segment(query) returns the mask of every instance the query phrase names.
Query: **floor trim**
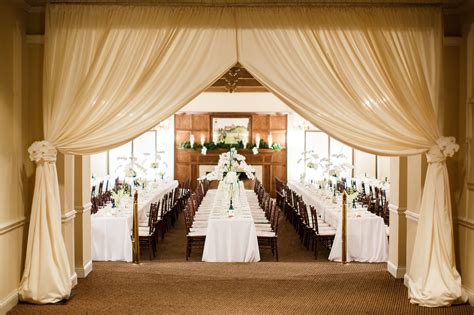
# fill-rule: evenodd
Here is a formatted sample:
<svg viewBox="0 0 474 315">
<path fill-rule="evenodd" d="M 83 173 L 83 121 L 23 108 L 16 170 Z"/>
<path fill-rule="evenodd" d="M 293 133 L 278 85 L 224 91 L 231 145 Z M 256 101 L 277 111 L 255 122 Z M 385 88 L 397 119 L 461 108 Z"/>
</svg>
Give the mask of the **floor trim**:
<svg viewBox="0 0 474 315">
<path fill-rule="evenodd" d="M 71 277 L 71 281 L 72 287 L 75 287 L 78 283 L 78 277 L 76 272 L 74 272 L 74 273 Z"/>
<path fill-rule="evenodd" d="M 85 278 L 89 275 L 92 270 L 92 260 L 88 262 L 82 267 L 76 267 L 75 270 L 78 278 Z"/>
<path fill-rule="evenodd" d="M 399 267 L 389 261 L 387 261 L 387 267 L 388 271 L 393 277 L 397 279 L 403 279 L 406 272 L 406 267 Z"/>
<path fill-rule="evenodd" d="M 18 304 L 19 297 L 18 294 L 18 289 L 15 289 L 3 299 L 0 300 L 0 314 L 5 314 L 10 310 L 16 305 Z"/>
</svg>

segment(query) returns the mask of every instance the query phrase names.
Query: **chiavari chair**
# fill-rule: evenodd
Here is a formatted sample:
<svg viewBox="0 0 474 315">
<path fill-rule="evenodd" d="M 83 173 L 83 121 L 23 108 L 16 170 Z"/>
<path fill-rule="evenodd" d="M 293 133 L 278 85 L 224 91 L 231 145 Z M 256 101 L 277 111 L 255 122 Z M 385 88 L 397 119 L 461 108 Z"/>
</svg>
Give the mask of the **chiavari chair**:
<svg viewBox="0 0 474 315">
<path fill-rule="evenodd" d="M 257 230 L 257 237 L 259 248 L 266 247 L 270 248 L 273 256 L 275 256 L 275 260 L 278 262 L 279 261 L 278 250 L 278 227 L 279 217 L 280 211 L 276 205 L 276 203 L 272 203 L 273 210 L 274 214 L 273 227 L 273 231 Z"/>
<path fill-rule="evenodd" d="M 317 259 L 318 249 L 317 251 L 317 246 L 318 240 L 329 249 L 331 248 L 336 234 L 336 229 L 329 226 L 325 227 L 321 226 L 320 228 L 317 219 L 318 218 L 316 208 L 310 205 L 310 210 L 312 215 L 314 224 L 313 231 L 313 238 L 312 249 L 314 243 L 314 251 L 315 259 Z"/>
<path fill-rule="evenodd" d="M 150 261 L 154 257 L 156 257 L 156 240 L 155 229 L 157 224 L 158 204 L 153 202 L 150 206 L 150 210 L 148 220 L 148 226 L 144 227 L 139 227 L 139 239 L 140 247 L 144 247 L 148 248 Z"/>
</svg>

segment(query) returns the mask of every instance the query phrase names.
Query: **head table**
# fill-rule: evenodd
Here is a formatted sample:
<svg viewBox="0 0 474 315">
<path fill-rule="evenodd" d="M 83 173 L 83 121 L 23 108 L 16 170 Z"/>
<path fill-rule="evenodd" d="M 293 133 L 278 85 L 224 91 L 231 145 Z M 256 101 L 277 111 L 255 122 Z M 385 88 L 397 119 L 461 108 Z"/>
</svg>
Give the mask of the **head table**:
<svg viewBox="0 0 474 315">
<path fill-rule="evenodd" d="M 386 227 L 382 218 L 370 212 L 365 208 L 358 206 L 355 209 L 348 205 L 347 210 L 347 261 L 372 262 L 386 262 L 388 259 L 388 240 L 386 232 Z M 337 202 L 333 203 L 332 192 L 317 188 L 313 185 L 304 185 L 296 181 L 288 182 L 288 187 L 301 196 L 306 204 L 314 206 L 322 219 L 331 226 L 337 229 L 333 245 L 328 259 L 334 261 L 341 261 L 342 251 L 342 209 L 341 198 L 337 198 Z"/>
<path fill-rule="evenodd" d="M 256 262 L 260 260 L 260 256 L 257 238 L 257 234 L 253 216 L 263 215 L 263 211 L 259 208 L 257 198 L 253 191 L 244 190 L 241 185 L 233 200 L 234 216 L 230 217 L 228 211 L 230 204 L 224 186 L 221 184 L 217 190 L 209 190 L 201 204 L 195 218 L 196 221 L 207 222 L 207 230 L 205 243 L 202 257 L 202 261 L 209 262 Z"/>
<path fill-rule="evenodd" d="M 124 197 L 119 207 L 115 208 L 109 205 L 101 209 L 95 214 L 91 215 L 92 245 L 92 259 L 96 261 L 123 261 L 132 262 L 132 248 L 131 235 L 133 220 L 133 197 Z M 138 191 L 138 203 L 139 219 L 140 225 L 148 225 L 147 215 L 149 211 L 151 203 L 160 201 L 166 193 L 168 193 L 178 186 L 176 179 L 171 181 L 152 182 L 149 188 Z"/>
</svg>

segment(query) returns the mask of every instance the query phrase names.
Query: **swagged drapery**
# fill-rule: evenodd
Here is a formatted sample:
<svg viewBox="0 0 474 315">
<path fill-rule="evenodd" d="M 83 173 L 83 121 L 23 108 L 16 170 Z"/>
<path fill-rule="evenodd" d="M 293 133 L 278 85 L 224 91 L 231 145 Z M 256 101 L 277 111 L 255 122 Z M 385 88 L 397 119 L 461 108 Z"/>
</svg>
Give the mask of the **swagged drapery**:
<svg viewBox="0 0 474 315">
<path fill-rule="evenodd" d="M 71 287 L 67 255 L 61 233 L 60 207 L 55 162 L 56 150 L 69 154 L 89 154 L 118 146 L 141 134 L 172 114 L 201 92 L 229 68 L 238 61 L 269 89 L 293 109 L 314 124 L 340 141 L 368 152 L 389 155 L 408 155 L 427 152 L 428 166 L 414 249 L 408 280 L 410 302 L 426 306 L 442 306 L 465 300 L 461 290 L 461 280 L 455 266 L 449 185 L 445 158 L 454 154 L 458 148 L 453 138 L 444 138 L 439 134 L 436 115 L 439 100 L 441 59 L 442 25 L 440 10 L 435 8 L 346 8 L 339 7 L 291 8 L 193 8 L 110 6 L 53 5 L 48 7 L 46 21 L 43 101 L 45 141 L 32 144 L 30 155 L 37 163 L 36 182 L 31 215 L 25 269 L 20 288 L 20 298 L 35 303 L 55 302 L 69 296 Z"/>
</svg>

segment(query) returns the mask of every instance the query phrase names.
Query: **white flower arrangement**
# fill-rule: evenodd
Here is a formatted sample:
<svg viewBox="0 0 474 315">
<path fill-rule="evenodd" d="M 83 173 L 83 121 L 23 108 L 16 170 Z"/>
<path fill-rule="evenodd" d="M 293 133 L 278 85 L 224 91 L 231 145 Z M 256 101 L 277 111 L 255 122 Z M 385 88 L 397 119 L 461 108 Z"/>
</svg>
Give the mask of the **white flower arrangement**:
<svg viewBox="0 0 474 315">
<path fill-rule="evenodd" d="M 248 179 L 254 179 L 254 174 L 252 173 L 256 171 L 249 165 L 245 161 L 245 156 L 238 154 L 236 148 L 231 148 L 230 152 L 223 153 L 219 156 L 219 160 L 213 171 L 204 176 L 198 179 L 218 180 L 220 181 L 224 179 L 224 174 L 227 173 L 227 175 L 233 172 L 238 179 L 238 173 L 245 173 Z M 233 179 L 233 175 L 231 175 L 230 179 Z"/>
<path fill-rule="evenodd" d="M 343 154 L 335 154 L 331 155 L 331 159 L 324 157 L 320 159 L 319 155 L 312 150 L 301 153 L 303 156 L 298 160 L 298 164 L 303 161 L 306 165 L 306 167 L 313 169 L 317 169 L 321 168 L 324 174 L 330 177 L 339 177 L 342 173 L 347 171 L 353 168 L 353 166 L 346 162 L 346 156 Z"/>
<path fill-rule="evenodd" d="M 111 193 L 111 197 L 114 201 L 115 207 L 119 207 L 120 206 L 120 202 L 123 197 L 124 195 L 125 197 L 125 193 L 123 188 L 122 188 L 117 191 L 112 191 Z"/>
<path fill-rule="evenodd" d="M 125 176 L 128 177 L 136 177 L 137 175 L 136 171 L 132 168 L 134 167 L 129 166 L 126 170 L 125 172 Z"/>
</svg>

